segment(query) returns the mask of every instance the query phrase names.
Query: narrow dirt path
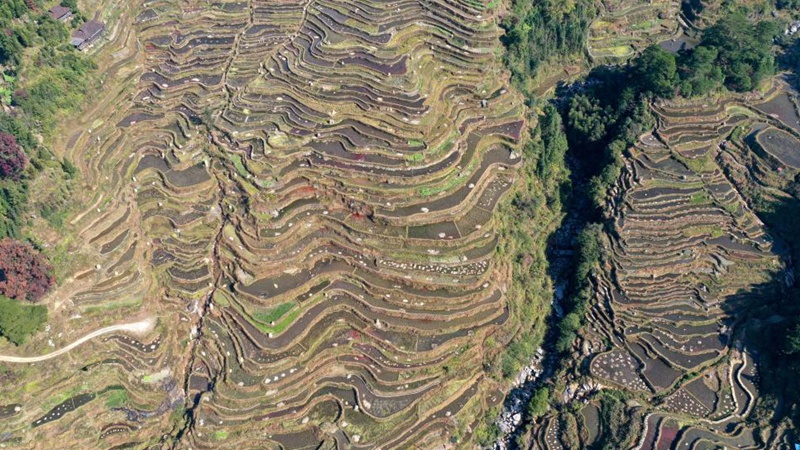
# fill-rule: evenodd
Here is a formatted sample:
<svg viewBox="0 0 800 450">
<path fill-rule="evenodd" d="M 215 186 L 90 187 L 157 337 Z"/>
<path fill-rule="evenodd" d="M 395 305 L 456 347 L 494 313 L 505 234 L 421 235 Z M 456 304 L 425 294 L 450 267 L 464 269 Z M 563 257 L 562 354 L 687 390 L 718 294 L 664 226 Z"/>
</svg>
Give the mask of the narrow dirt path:
<svg viewBox="0 0 800 450">
<path fill-rule="evenodd" d="M 51 353 L 45 355 L 32 357 L 24 357 L 0 355 L 0 362 L 19 363 L 33 363 L 47 360 L 61 355 L 84 343 L 101 335 L 117 331 L 122 331 L 139 334 L 145 333 L 152 329 L 155 322 L 155 318 L 149 318 L 140 321 L 131 323 L 114 325 L 99 329 L 92 332 L 64 347 Z"/>
</svg>

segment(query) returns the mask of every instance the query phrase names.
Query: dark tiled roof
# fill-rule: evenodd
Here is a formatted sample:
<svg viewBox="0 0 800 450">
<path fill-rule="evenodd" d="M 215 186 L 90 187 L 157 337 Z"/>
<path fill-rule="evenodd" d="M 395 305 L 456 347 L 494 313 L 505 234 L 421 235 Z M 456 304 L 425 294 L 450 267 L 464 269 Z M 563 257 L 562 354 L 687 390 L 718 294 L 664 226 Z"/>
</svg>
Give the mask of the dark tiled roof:
<svg viewBox="0 0 800 450">
<path fill-rule="evenodd" d="M 88 37 L 94 36 L 104 30 L 105 26 L 102 22 L 93 21 L 89 21 L 84 23 L 80 30 L 84 32 Z"/>
<path fill-rule="evenodd" d="M 103 23 L 95 21 L 88 21 L 81 26 L 81 28 L 73 33 L 71 42 L 75 45 L 79 45 L 75 42 L 80 42 L 87 41 L 91 40 L 95 38 L 105 29 L 105 25 Z"/>
<path fill-rule="evenodd" d="M 60 6 L 54 6 L 54 7 L 49 10 L 49 11 L 51 15 L 54 19 L 58 19 L 72 13 L 71 9 L 66 7 Z"/>
</svg>

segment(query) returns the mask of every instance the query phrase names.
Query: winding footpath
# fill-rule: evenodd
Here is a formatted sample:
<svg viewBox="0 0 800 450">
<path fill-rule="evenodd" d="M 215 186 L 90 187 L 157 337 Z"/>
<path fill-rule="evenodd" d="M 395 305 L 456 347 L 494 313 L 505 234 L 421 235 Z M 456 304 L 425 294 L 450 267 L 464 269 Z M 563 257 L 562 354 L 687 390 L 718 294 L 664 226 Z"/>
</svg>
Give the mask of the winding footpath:
<svg viewBox="0 0 800 450">
<path fill-rule="evenodd" d="M 114 325 L 96 330 L 86 335 L 66 346 L 60 349 L 45 355 L 30 357 L 24 357 L 0 355 L 0 362 L 17 363 L 33 363 L 47 360 L 59 356 L 88 341 L 104 334 L 118 331 L 122 331 L 139 334 L 143 334 L 151 330 L 155 322 L 155 318 L 148 318 L 137 322 Z"/>
</svg>

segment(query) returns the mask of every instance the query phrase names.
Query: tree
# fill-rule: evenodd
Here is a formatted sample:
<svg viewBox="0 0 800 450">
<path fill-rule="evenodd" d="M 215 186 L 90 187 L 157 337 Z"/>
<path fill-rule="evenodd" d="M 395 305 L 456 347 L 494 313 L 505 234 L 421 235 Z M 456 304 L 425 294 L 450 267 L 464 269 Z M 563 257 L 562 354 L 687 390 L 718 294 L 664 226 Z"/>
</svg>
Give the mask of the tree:
<svg viewBox="0 0 800 450">
<path fill-rule="evenodd" d="M 784 352 L 789 355 L 800 354 L 800 323 L 799 323 L 790 329 L 788 331 L 785 344 L 785 348 Z"/>
<path fill-rule="evenodd" d="M 528 405 L 528 413 L 533 420 L 545 414 L 549 406 L 550 390 L 545 386 L 541 386 L 536 389 L 531 398 Z"/>
<path fill-rule="evenodd" d="M 609 108 L 604 108 L 600 105 L 600 101 L 595 98 L 580 93 L 571 99 L 568 111 L 568 128 L 578 148 L 601 142 L 607 135 L 607 126 L 609 119 L 613 114 Z"/>
<path fill-rule="evenodd" d="M 0 64 L 5 64 L 9 63 L 16 64 L 21 56 L 22 52 L 24 49 L 18 38 L 18 36 L 9 26 L 4 24 L 0 20 Z"/>
<path fill-rule="evenodd" d="M 525 93 L 532 93 L 532 82 L 542 64 L 550 60 L 583 51 L 583 47 L 589 26 L 598 12 L 593 0 L 512 0 L 511 5 L 512 13 L 507 16 L 502 25 L 506 32 L 503 41 L 507 47 L 506 62 L 512 74 L 512 82 Z"/>
<path fill-rule="evenodd" d="M 40 329 L 42 324 L 46 322 L 47 318 L 47 307 L 40 305 L 27 305 L 0 295 L 0 335 L 5 337 L 14 344 L 19 345 L 25 342 L 29 336 Z"/>
<path fill-rule="evenodd" d="M 678 82 L 676 58 L 674 54 L 668 52 L 657 45 L 652 45 L 646 49 L 641 55 L 634 59 L 631 72 L 642 93 L 648 95 L 665 98 L 670 98 L 674 96 L 675 90 Z"/>
<path fill-rule="evenodd" d="M 23 212 L 24 208 L 27 203 L 27 193 L 24 183 L 7 182 L 5 183 L 0 183 L 0 239 L 18 235 Z"/>
<path fill-rule="evenodd" d="M 32 149 L 36 146 L 36 141 L 33 135 L 30 131 L 24 124 L 22 121 L 7 114 L 0 113 L 0 133 L 5 133 L 13 135 L 15 138 L 17 143 L 25 148 Z"/>
<path fill-rule="evenodd" d="M 720 88 L 723 83 L 725 78 L 720 67 L 716 63 L 719 51 L 713 47 L 706 47 L 700 46 L 682 55 L 679 71 L 681 79 L 680 88 L 681 94 L 687 97 L 706 95 Z"/>
<path fill-rule="evenodd" d="M 43 38 L 48 46 L 56 46 L 67 40 L 69 34 L 66 27 L 61 23 L 52 18 L 48 12 L 44 12 L 37 20 L 39 24 L 37 31 L 38 35 Z"/>
<path fill-rule="evenodd" d="M 79 10 L 77 2 L 77 0 L 62 0 L 60 4 L 61 6 L 69 8 L 74 12 L 72 13 L 77 13 Z"/>
<path fill-rule="evenodd" d="M 729 89 L 740 92 L 744 92 L 756 88 L 763 79 L 775 72 L 774 58 L 771 51 L 774 39 L 777 35 L 779 30 L 775 22 L 763 21 L 753 25 L 748 20 L 743 14 L 738 13 L 724 16 L 716 23 L 704 31 L 701 47 L 714 48 L 719 52 L 715 62 L 720 68 L 724 76 L 724 83 Z"/>
<path fill-rule="evenodd" d="M 559 331 L 559 335 L 555 345 L 556 351 L 563 354 L 567 352 L 571 349 L 573 344 L 577 338 L 577 333 L 573 332 L 575 331 L 565 329 L 562 327 Z"/>
<path fill-rule="evenodd" d="M 0 294 L 18 300 L 26 299 L 32 302 L 36 302 L 51 288 L 55 281 L 52 268 L 43 255 L 38 252 L 29 244 L 5 237 L 0 243 Z"/>
<path fill-rule="evenodd" d="M 547 180 L 551 177 L 554 168 L 558 167 L 563 164 L 563 160 L 568 148 L 568 143 L 563 128 L 560 114 L 553 105 L 549 104 L 544 107 L 544 114 L 541 118 L 539 127 L 543 146 L 541 153 L 537 162 L 537 171 L 540 179 Z"/>
<path fill-rule="evenodd" d="M 26 4 L 24 0 L 3 0 L 2 4 L 0 4 L 0 19 L 6 19 L 8 20 L 20 18 L 28 9 Z"/>
<path fill-rule="evenodd" d="M 18 181 L 27 164 L 27 159 L 24 153 L 18 144 L 14 136 L 0 131 L 0 179 L 7 178 Z"/>
</svg>

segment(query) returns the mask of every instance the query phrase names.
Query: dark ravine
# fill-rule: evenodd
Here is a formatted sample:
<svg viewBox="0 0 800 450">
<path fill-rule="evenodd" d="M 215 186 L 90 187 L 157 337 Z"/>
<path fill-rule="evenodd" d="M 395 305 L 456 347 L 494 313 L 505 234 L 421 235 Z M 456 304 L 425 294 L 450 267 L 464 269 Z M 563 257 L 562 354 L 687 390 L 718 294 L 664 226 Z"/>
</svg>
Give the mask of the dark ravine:
<svg viewBox="0 0 800 450">
<path fill-rule="evenodd" d="M 544 340 L 545 344 L 531 357 L 531 363 L 523 368 L 515 379 L 516 386 L 507 394 L 501 414 L 497 421 L 501 434 L 493 446 L 494 450 L 519 450 L 518 438 L 523 435 L 533 420 L 528 411 L 528 405 L 536 389 L 549 383 L 557 373 L 563 362 L 553 343 L 557 341 L 559 324 L 564 315 L 562 303 L 572 288 L 574 270 L 575 238 L 587 222 L 584 212 L 587 208 L 588 199 L 581 195 L 573 193 L 568 200 L 567 214 L 559 227 L 548 239 L 547 255 L 549 268 L 548 272 L 554 287 L 552 309 L 547 320 L 547 329 Z M 570 171 L 570 183 L 582 183 L 586 181 L 580 175 L 580 161 L 568 156 Z"/>
</svg>

